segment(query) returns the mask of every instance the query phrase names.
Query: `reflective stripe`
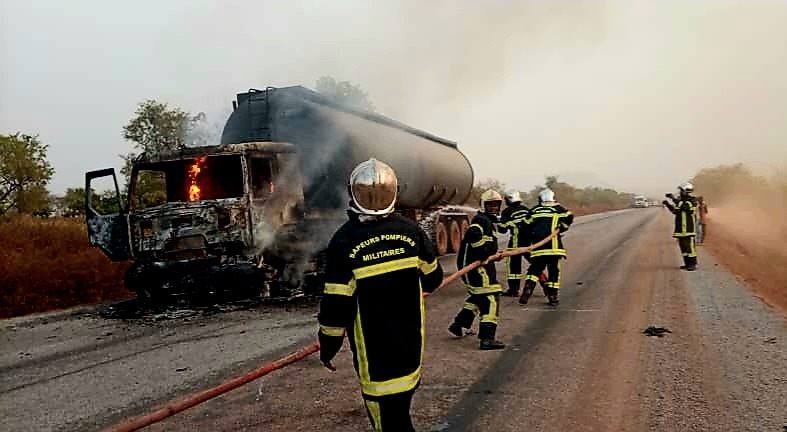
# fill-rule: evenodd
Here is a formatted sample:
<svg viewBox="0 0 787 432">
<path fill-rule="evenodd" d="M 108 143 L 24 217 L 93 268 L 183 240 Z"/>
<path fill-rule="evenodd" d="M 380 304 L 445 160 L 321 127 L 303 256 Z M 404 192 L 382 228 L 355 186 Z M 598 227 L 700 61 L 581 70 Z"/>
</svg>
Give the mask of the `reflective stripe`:
<svg viewBox="0 0 787 432">
<path fill-rule="evenodd" d="M 419 366 L 415 371 L 405 376 L 385 381 L 377 382 L 371 381 L 361 382 L 362 390 L 364 394 L 372 396 L 382 396 L 405 392 L 413 389 L 419 382 L 421 375 L 421 367 Z"/>
<path fill-rule="evenodd" d="M 507 279 L 513 280 L 514 279 L 521 279 L 522 275 L 523 274 L 518 274 L 510 273 L 507 275 Z"/>
<path fill-rule="evenodd" d="M 489 236 L 483 236 L 482 239 L 477 242 L 473 243 L 471 243 L 472 248 L 477 248 L 483 245 L 488 242 L 494 242 L 494 238 Z"/>
<path fill-rule="evenodd" d="M 539 282 L 540 279 L 539 276 L 535 275 L 529 275 L 529 273 L 525 279 L 534 282 Z"/>
<path fill-rule="evenodd" d="M 324 294 L 331 294 L 347 296 L 353 296 L 355 288 L 355 284 L 351 282 L 350 284 L 346 284 L 326 283 L 324 289 Z"/>
<path fill-rule="evenodd" d="M 379 402 L 368 400 L 364 400 L 372 422 L 374 432 L 383 432 L 382 426 L 380 409 Z"/>
<path fill-rule="evenodd" d="M 564 249 L 547 249 L 543 250 L 538 250 L 534 251 L 531 253 L 531 257 L 544 256 L 548 255 L 555 256 L 566 256 L 567 254 L 566 250 Z"/>
<path fill-rule="evenodd" d="M 438 268 L 438 263 L 436 259 L 434 259 L 431 263 L 427 263 L 427 262 L 420 259 L 418 261 L 418 267 L 423 274 L 426 275 L 430 274 Z"/>
<path fill-rule="evenodd" d="M 345 329 L 346 328 L 340 327 L 332 327 L 328 326 L 320 325 L 320 331 L 324 334 L 328 336 L 338 336 L 340 337 L 344 335 Z"/>
<path fill-rule="evenodd" d="M 356 279 L 358 280 L 409 268 L 414 268 L 418 267 L 418 257 L 409 257 L 382 263 L 364 267 L 353 270 Z"/>
<path fill-rule="evenodd" d="M 359 378 L 362 384 L 370 381 L 370 378 L 368 364 L 368 360 L 361 321 L 360 308 L 357 308 L 356 318 L 354 324 L 353 336 L 356 347 L 358 366 Z"/>
<path fill-rule="evenodd" d="M 497 323 L 497 317 L 498 307 L 496 299 L 494 295 L 489 295 L 488 299 L 490 303 L 489 308 L 489 314 L 481 316 L 481 322 L 492 323 Z"/>
<path fill-rule="evenodd" d="M 463 306 L 463 309 L 469 310 L 473 312 L 476 316 L 477 315 L 479 314 L 479 310 L 478 306 L 473 303 L 467 302 L 465 302 Z"/>
<path fill-rule="evenodd" d="M 468 291 L 472 294 L 487 294 L 494 293 L 502 291 L 502 288 L 500 284 L 494 284 L 494 285 L 478 287 L 466 284 Z"/>
</svg>

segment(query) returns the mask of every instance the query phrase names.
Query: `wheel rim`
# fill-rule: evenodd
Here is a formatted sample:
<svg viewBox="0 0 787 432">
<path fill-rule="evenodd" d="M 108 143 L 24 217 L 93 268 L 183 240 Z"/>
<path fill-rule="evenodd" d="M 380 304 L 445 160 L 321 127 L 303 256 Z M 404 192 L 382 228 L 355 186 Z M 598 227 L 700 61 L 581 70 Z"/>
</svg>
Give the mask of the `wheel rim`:
<svg viewBox="0 0 787 432">
<path fill-rule="evenodd" d="M 451 251 L 456 252 L 459 250 L 462 237 L 461 229 L 458 223 L 455 221 L 451 223 Z"/>
<path fill-rule="evenodd" d="M 448 249 L 448 234 L 445 226 L 443 223 L 439 223 L 437 227 L 436 243 L 437 251 L 439 255 L 443 255 L 447 253 Z"/>
</svg>

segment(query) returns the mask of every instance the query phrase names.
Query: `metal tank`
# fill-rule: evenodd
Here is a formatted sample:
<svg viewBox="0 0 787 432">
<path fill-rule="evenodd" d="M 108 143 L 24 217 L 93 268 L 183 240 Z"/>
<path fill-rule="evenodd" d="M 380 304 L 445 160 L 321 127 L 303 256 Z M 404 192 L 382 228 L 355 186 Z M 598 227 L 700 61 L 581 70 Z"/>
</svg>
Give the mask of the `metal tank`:
<svg viewBox="0 0 787 432">
<path fill-rule="evenodd" d="M 304 195 L 306 208 L 345 208 L 347 204 L 346 182 L 350 172 L 357 163 L 372 157 L 387 163 L 394 168 L 399 179 L 400 193 L 398 208 L 403 209 L 425 209 L 447 204 L 462 204 L 470 194 L 474 178 L 472 166 L 468 160 L 458 149 L 455 143 L 374 113 L 357 110 L 335 102 L 317 93 L 300 86 L 281 88 L 271 88 L 238 94 L 222 134 L 221 144 L 266 141 L 290 142 L 296 146 L 304 182 Z"/>
</svg>

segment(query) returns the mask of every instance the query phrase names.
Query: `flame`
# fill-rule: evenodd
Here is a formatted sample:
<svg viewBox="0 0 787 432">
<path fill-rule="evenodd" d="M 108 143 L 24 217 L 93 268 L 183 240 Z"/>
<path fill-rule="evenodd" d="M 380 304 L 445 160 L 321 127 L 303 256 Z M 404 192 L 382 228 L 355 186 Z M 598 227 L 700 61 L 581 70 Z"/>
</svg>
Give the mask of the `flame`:
<svg viewBox="0 0 787 432">
<path fill-rule="evenodd" d="M 198 184 L 198 176 L 202 170 L 201 165 L 206 161 L 206 157 L 202 156 L 204 157 L 196 158 L 194 164 L 190 166 L 188 176 L 190 183 L 188 191 L 189 193 L 189 201 L 196 201 L 200 200 L 201 194 L 201 189 Z"/>
</svg>

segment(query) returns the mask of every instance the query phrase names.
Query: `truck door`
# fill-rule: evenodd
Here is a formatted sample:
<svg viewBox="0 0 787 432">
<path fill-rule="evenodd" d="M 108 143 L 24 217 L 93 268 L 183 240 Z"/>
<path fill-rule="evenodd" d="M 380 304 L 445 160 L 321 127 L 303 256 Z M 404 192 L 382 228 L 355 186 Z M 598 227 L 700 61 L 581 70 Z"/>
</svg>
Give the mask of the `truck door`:
<svg viewBox="0 0 787 432">
<path fill-rule="evenodd" d="M 128 221 L 121 201 L 117 179 L 113 168 L 103 169 L 86 173 L 85 193 L 86 211 L 86 220 L 89 244 L 100 249 L 113 261 L 123 261 L 131 258 Z M 96 179 L 108 176 L 112 176 L 115 190 L 115 198 L 117 202 L 118 213 L 110 214 L 103 214 L 97 209 L 95 199 L 97 195 L 93 193 L 92 182 Z"/>
</svg>

